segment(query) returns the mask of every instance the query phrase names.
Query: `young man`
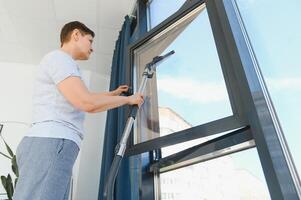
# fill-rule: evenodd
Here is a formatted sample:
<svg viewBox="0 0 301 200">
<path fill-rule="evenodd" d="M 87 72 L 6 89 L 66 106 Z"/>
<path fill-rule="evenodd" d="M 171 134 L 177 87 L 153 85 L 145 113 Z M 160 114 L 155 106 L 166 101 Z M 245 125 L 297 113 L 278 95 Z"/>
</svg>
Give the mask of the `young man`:
<svg viewBox="0 0 301 200">
<path fill-rule="evenodd" d="M 141 106 L 143 102 L 143 98 L 142 94 L 137 94 L 127 97 L 118 95 L 128 90 L 128 86 L 124 85 L 111 92 L 93 93 L 88 90 L 82 80 L 79 68 L 75 60 L 87 60 L 93 51 L 92 44 L 95 33 L 81 23 L 76 21 L 67 24 L 62 28 L 60 37 L 61 41 L 61 48 L 47 54 L 42 60 L 39 66 L 35 82 L 33 98 L 33 122 L 29 132 L 22 140 L 18 146 L 16 156 L 19 169 L 19 178 L 14 195 L 14 200 L 64 200 L 68 199 L 69 193 L 69 183 L 72 173 L 72 169 L 80 148 L 80 144 L 83 137 L 83 124 L 85 112 L 92 113 L 104 111 L 124 105 L 128 104 Z"/>
</svg>

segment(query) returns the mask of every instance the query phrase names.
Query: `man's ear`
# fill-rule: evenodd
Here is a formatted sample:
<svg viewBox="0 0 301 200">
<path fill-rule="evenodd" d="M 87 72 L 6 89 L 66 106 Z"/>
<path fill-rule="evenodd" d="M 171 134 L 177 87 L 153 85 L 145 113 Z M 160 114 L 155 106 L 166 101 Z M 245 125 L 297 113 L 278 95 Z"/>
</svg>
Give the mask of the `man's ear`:
<svg viewBox="0 0 301 200">
<path fill-rule="evenodd" d="M 78 29 L 74 29 L 72 32 L 72 33 L 71 37 L 76 41 L 80 40 L 79 39 L 79 37 L 80 31 Z"/>
</svg>

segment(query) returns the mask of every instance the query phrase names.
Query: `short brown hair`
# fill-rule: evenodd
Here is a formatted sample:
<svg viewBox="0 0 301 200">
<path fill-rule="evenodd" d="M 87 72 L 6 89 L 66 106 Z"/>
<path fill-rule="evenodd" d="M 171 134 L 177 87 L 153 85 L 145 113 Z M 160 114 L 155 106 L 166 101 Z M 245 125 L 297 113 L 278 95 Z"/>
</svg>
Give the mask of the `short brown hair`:
<svg viewBox="0 0 301 200">
<path fill-rule="evenodd" d="M 71 34 L 74 29 L 78 29 L 81 33 L 82 35 L 86 35 L 89 34 L 94 38 L 95 35 L 93 31 L 88 28 L 87 26 L 82 23 L 78 21 L 73 21 L 66 24 L 65 24 L 61 30 L 60 36 L 61 46 L 63 46 L 63 44 L 69 41 L 71 36 Z"/>
</svg>

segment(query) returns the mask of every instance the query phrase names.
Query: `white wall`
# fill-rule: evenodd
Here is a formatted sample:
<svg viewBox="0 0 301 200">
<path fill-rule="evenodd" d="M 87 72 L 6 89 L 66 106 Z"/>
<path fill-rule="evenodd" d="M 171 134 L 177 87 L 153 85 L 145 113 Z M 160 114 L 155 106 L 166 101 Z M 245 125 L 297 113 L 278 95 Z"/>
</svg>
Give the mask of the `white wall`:
<svg viewBox="0 0 301 200">
<path fill-rule="evenodd" d="M 11 146 L 13 151 L 15 152 L 17 145 L 20 141 L 24 133 L 28 130 L 31 119 L 31 103 L 33 75 L 35 71 L 35 66 L 31 65 L 23 65 L 12 63 L 0 63 L 0 123 L 4 125 L 2 132 L 3 137 L 6 139 L 7 143 Z M 11 165 L 8 159 L 0 155 L 0 175 L 7 175 L 7 173 L 14 174 L 11 170 Z M 6 149 L 3 142 L 0 140 L 0 151 L 6 153 Z M 1 122 L 5 121 L 14 121 L 23 122 L 29 125 L 14 123 L 1 123 Z M 1 183 L 0 189 L 0 193 L 4 193 L 4 190 Z"/>
<path fill-rule="evenodd" d="M 32 115 L 31 111 L 32 105 L 32 96 L 34 75 L 36 70 L 36 66 L 17 63 L 0 63 L 0 123 L 3 121 L 15 121 L 24 123 L 26 124 L 10 123 L 4 123 L 4 128 L 2 134 L 15 153 L 18 144 L 28 129 L 31 122 Z M 106 113 L 99 113 L 97 114 L 87 114 L 85 124 L 85 137 L 77 160 L 74 167 L 73 186 L 73 191 L 72 193 L 73 199 L 80 200 L 93 199 L 97 199 L 101 161 L 103 137 L 105 125 Z M 102 76 L 93 72 L 82 70 L 84 80 L 89 88 L 94 92 L 108 90 L 109 84 L 109 76 Z M 5 175 L 9 173 L 13 174 L 11 170 L 11 166 L 8 159 L 0 155 L 0 175 Z M 4 144 L 0 141 L 0 152 L 6 152 Z M 5 192 L 1 184 L 0 189 L 0 193 Z"/>
</svg>

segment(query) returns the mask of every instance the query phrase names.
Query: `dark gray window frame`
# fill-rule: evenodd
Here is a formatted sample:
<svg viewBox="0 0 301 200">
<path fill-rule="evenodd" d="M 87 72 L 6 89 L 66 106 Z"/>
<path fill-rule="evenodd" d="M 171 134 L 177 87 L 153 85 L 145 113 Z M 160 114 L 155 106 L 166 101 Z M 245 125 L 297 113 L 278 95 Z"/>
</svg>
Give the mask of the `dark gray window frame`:
<svg viewBox="0 0 301 200">
<path fill-rule="evenodd" d="M 218 120 L 169 135 L 138 144 L 130 146 L 126 153 L 129 156 L 138 155 L 142 153 L 149 158 L 142 160 L 144 164 L 142 178 L 143 183 L 140 189 L 145 192 L 140 199 L 154 199 L 157 188 L 151 179 L 158 178 L 158 172 L 165 167 L 174 165 L 174 169 L 187 165 L 180 165 L 210 152 L 218 150 L 218 148 L 212 148 L 212 146 L 226 147 L 250 141 L 255 141 L 255 145 L 251 145 L 229 152 L 232 153 L 256 146 L 264 173 L 269 190 L 272 199 L 301 199 L 300 180 L 291 156 L 282 130 L 255 56 L 253 51 L 236 4 L 235 0 L 210 0 L 206 1 L 200 0 L 188 0 L 178 11 L 147 33 L 145 29 L 147 23 L 146 18 L 146 9 L 143 1 L 139 1 L 142 6 L 141 13 L 142 19 L 138 19 L 139 35 L 138 40 L 129 46 L 128 51 L 129 57 L 128 64 L 132 78 L 133 68 L 132 70 L 134 50 L 156 35 L 170 25 L 205 2 L 220 61 L 233 112 L 233 116 Z M 198 138 L 236 129 L 240 129 L 229 134 L 174 154 L 158 161 L 154 155 L 154 151 L 163 147 Z M 200 160 L 198 163 L 209 159 Z"/>
</svg>

